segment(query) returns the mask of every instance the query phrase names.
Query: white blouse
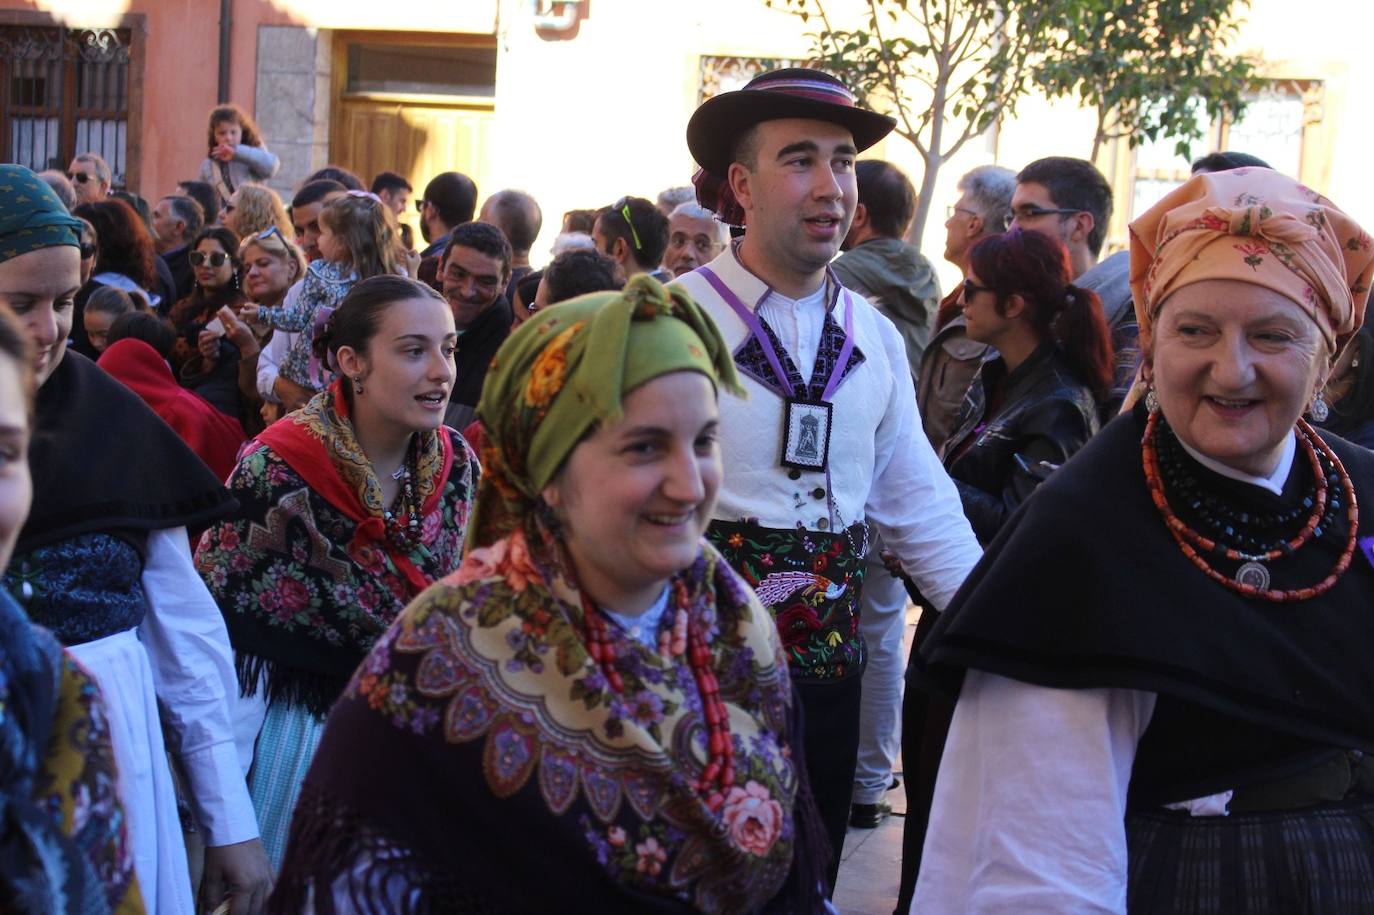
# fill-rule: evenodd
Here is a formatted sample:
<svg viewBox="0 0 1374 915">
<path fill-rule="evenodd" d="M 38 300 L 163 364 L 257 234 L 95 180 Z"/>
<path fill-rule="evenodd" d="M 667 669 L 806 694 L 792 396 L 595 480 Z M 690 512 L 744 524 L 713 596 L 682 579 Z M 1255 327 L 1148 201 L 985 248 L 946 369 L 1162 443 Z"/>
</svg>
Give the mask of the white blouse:
<svg viewBox="0 0 1374 915">
<path fill-rule="evenodd" d="M 141 580 L 150 607 L 137 631 L 149 657 L 163 719 L 169 732 L 169 747 L 182 762 L 190 783 L 190 798 L 197 820 L 205 830 L 207 846 L 231 845 L 260 836 L 234 734 L 233 719 L 236 713 L 239 691 L 227 629 L 220 611 L 194 566 L 185 527 L 150 532 L 147 543 L 147 556 Z"/>
</svg>

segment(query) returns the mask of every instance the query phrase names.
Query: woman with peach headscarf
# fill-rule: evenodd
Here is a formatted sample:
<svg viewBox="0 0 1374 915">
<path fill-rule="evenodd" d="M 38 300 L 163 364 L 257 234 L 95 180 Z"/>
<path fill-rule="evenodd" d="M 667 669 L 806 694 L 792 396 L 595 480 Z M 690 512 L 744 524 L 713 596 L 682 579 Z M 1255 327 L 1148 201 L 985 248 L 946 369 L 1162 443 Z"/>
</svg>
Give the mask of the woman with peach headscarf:
<svg viewBox="0 0 1374 915">
<path fill-rule="evenodd" d="M 1109 424 L 1010 521 L 938 624 L 918 660 L 929 679 L 959 693 L 937 784 L 913 911 L 1374 912 L 1374 588 L 1374 526 L 1365 502 L 1374 492 L 1374 454 L 1310 426 L 1327 411 L 1322 393 L 1330 365 L 1362 323 L 1374 257 L 1370 238 L 1328 199 L 1267 168 L 1194 176 L 1131 225 L 1132 282 L 1148 392 L 1134 410 Z"/>
</svg>

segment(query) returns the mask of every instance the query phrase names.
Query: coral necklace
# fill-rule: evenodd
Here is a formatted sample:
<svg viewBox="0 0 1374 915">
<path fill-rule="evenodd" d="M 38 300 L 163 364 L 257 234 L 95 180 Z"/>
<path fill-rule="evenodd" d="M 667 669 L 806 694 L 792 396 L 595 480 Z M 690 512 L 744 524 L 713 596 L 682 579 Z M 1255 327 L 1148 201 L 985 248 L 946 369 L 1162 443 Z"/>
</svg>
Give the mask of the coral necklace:
<svg viewBox="0 0 1374 915">
<path fill-rule="evenodd" d="M 1259 555 L 1246 554 L 1199 534 L 1182 521 L 1169 505 L 1160 471 L 1157 446 L 1160 413 L 1151 413 L 1141 442 L 1144 472 L 1152 500 L 1184 555 L 1211 579 L 1246 596 L 1277 602 L 1300 601 L 1318 596 L 1331 589 L 1350 565 L 1357 542 L 1358 510 L 1353 484 L 1338 457 L 1305 420 L 1297 420 L 1298 437 L 1315 476 L 1316 488 L 1312 513 L 1297 536 Z M 1267 573 L 1259 563 L 1290 555 L 1313 540 L 1326 510 L 1328 496 L 1327 475 L 1320 464 L 1323 456 L 1338 475 L 1347 503 L 1347 542 L 1333 570 L 1315 586 L 1288 590 L 1267 588 Z M 1236 561 L 1245 561 L 1235 580 L 1216 571 L 1198 551 L 1199 549 Z M 1252 570 L 1261 577 L 1258 585 L 1248 575 Z"/>
<path fill-rule="evenodd" d="M 728 710 L 720 696 L 718 682 L 712 667 L 712 657 L 703 626 L 692 624 L 688 610 L 690 601 L 685 583 L 680 577 L 673 582 L 675 605 L 671 624 L 659 637 L 659 653 L 669 659 L 686 654 L 702 701 L 703 714 L 707 727 L 707 765 L 694 787 L 707 796 L 706 804 L 716 811 L 723 804 L 725 792 L 735 783 L 734 750 L 729 731 Z M 616 667 L 616 651 L 605 616 L 583 594 L 583 608 L 589 654 L 601 669 L 612 691 L 623 695 L 624 683 Z"/>
</svg>

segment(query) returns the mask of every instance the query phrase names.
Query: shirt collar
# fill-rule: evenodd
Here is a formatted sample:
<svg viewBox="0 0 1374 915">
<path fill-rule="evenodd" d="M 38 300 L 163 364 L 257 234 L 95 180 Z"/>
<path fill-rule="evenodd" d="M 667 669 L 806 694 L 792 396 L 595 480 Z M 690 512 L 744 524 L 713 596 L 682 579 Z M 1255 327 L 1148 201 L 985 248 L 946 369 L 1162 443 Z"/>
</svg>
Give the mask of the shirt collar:
<svg viewBox="0 0 1374 915">
<path fill-rule="evenodd" d="M 1280 460 L 1273 473 L 1267 476 L 1254 476 L 1230 467 L 1195 450 L 1179 437 L 1178 442 L 1191 457 L 1206 468 L 1221 476 L 1268 490 L 1276 495 L 1280 495 L 1291 471 L 1296 451 L 1296 434 L 1291 434 L 1286 437 L 1284 447 Z"/>
</svg>

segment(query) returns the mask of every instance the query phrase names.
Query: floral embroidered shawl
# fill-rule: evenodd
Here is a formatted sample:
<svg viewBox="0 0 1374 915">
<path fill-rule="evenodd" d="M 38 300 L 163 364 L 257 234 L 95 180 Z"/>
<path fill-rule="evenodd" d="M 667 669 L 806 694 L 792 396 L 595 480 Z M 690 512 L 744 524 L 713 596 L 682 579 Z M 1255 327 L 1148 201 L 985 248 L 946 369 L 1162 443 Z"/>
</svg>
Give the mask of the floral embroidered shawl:
<svg viewBox="0 0 1374 915">
<path fill-rule="evenodd" d="M 254 693 L 263 674 L 268 697 L 301 703 L 322 718 L 370 647 L 412 598 L 459 565 L 471 501 L 480 474 L 475 456 L 458 433 L 445 427 L 421 436 L 417 487 L 422 506 L 421 540 L 414 550 L 404 552 L 386 539 L 380 486 L 355 437 L 337 384 L 259 435 L 245 450 L 228 483 L 240 509 L 204 534 L 196 553 L 197 566 L 225 616 L 245 695 Z"/>
<path fill-rule="evenodd" d="M 93 679 L 67 656 L 49 632 L 33 626 L 9 596 L 0 591 L 0 820 L 0 894 L 5 912 L 58 913 L 143 912 L 143 905 L 134 874 L 132 848 L 127 842 L 124 813 L 117 796 L 117 774 L 104 707 Z"/>
<path fill-rule="evenodd" d="M 317 904 L 349 873 L 348 911 L 393 911 L 405 906 L 382 885 L 418 890 L 419 911 L 802 911 L 780 897 L 797 857 L 801 846 L 817 840 L 794 810 L 812 811 L 794 747 L 799 739 L 787 667 L 772 619 L 715 550 L 705 543 L 696 562 L 672 581 L 686 592 L 689 624 L 704 629 L 727 712 L 739 777 L 714 810 L 692 785 L 705 766 L 705 725 L 700 697 L 685 658 L 670 661 L 616 630 L 612 636 L 625 691 L 616 695 L 583 644 L 583 602 L 550 537 L 534 549 L 518 527 L 509 536 L 469 554 L 460 570 L 413 603 L 361 665 L 333 712 L 298 806 L 274 905 L 293 912 L 312 886 Z M 359 859 L 368 877 L 357 881 Z"/>
</svg>

